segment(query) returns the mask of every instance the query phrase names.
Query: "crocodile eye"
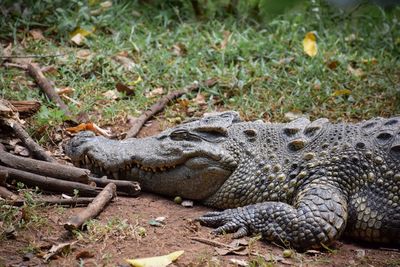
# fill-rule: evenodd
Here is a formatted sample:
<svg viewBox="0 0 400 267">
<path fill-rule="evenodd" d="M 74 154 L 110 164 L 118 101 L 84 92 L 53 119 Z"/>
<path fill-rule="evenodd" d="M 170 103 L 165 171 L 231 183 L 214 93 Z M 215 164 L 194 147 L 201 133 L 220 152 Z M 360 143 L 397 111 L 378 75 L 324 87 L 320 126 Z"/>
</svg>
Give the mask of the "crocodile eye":
<svg viewBox="0 0 400 267">
<path fill-rule="evenodd" d="M 174 131 L 170 134 L 170 138 L 175 141 L 200 141 L 200 138 L 197 136 L 193 134 L 192 134 L 186 130 L 179 129 L 179 130 Z"/>
</svg>

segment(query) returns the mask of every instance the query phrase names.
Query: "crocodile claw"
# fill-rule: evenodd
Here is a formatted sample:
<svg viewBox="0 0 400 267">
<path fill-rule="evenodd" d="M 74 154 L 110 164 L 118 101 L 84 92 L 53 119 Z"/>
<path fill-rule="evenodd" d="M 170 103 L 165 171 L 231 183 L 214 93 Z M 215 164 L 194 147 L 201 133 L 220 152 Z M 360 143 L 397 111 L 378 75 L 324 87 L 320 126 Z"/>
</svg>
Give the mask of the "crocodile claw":
<svg viewBox="0 0 400 267">
<path fill-rule="evenodd" d="M 197 219 L 202 225 L 210 227 L 215 227 L 217 228 L 211 232 L 216 235 L 227 233 L 234 233 L 232 238 L 240 238 L 248 235 L 250 232 L 244 215 L 243 208 L 237 209 L 231 209 L 219 212 L 209 212 Z"/>
</svg>

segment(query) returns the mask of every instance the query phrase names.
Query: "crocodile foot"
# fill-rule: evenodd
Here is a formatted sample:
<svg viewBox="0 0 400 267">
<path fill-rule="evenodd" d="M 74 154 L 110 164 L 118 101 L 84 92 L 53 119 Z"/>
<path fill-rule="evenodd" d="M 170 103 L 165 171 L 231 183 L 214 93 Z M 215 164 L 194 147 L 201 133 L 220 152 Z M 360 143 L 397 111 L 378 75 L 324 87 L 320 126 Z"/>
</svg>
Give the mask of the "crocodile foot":
<svg viewBox="0 0 400 267">
<path fill-rule="evenodd" d="M 232 209 L 228 209 L 220 212 L 209 212 L 197 219 L 203 226 L 217 228 L 211 232 L 215 235 L 227 233 L 234 233 L 232 238 L 240 238 L 248 235 L 253 232 L 250 228 L 251 228 L 251 223 L 254 223 L 254 218 L 253 213 L 254 208 L 253 204 L 248 206 L 239 208 Z"/>
</svg>

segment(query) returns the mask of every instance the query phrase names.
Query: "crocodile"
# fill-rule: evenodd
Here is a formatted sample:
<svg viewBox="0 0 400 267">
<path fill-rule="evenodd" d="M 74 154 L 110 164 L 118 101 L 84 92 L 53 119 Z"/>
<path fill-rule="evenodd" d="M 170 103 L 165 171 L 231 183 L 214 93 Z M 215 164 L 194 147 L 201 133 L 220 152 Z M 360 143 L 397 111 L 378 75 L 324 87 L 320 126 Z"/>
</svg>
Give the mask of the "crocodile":
<svg viewBox="0 0 400 267">
<path fill-rule="evenodd" d="M 169 196 L 177 196 L 198 201 L 217 210 L 206 214 L 197 219 L 203 225 L 215 228 L 214 234 L 231 233 L 236 238 L 252 234 L 260 234 L 264 240 L 281 244 L 299 250 L 325 247 L 343 236 L 375 243 L 400 245 L 400 117 L 386 118 L 376 118 L 356 123 L 331 123 L 326 117 L 311 121 L 305 118 L 300 118 L 288 123 L 267 123 L 260 120 L 251 122 L 242 121 L 235 111 L 217 113 L 187 122 L 154 136 L 121 140 L 112 140 L 86 132 L 79 133 L 66 144 L 65 151 L 75 165 L 91 169 L 95 173 L 108 175 L 118 179 L 139 181 L 143 190 Z"/>
</svg>

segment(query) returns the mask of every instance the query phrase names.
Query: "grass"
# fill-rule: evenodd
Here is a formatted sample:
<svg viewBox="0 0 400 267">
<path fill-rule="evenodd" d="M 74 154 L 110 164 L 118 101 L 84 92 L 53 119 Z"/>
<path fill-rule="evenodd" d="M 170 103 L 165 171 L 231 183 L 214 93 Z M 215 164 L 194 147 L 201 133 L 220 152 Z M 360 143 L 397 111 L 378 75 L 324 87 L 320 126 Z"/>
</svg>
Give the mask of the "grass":
<svg viewBox="0 0 400 267">
<path fill-rule="evenodd" d="M 74 113 L 87 112 L 91 120 L 101 125 L 112 124 L 125 120 L 128 115 L 136 116 L 158 98 L 147 98 L 145 94 L 157 87 L 164 87 L 164 93 L 181 88 L 194 82 L 216 76 L 220 81 L 217 87 L 200 89 L 207 103 L 205 108 L 194 101 L 195 94 L 183 97 L 189 99 L 187 105 L 193 110 L 203 112 L 218 109 L 237 109 L 246 120 L 260 118 L 276 121 L 283 121 L 287 112 L 303 113 L 313 118 L 324 116 L 334 120 L 358 120 L 375 116 L 391 116 L 399 113 L 400 51 L 400 37 L 399 7 L 389 12 L 372 7 L 366 7 L 349 14 L 344 14 L 320 2 L 306 2 L 302 5 L 270 20 L 257 22 L 228 15 L 211 20 L 196 20 L 186 5 L 179 8 L 165 4 L 163 8 L 126 1 L 115 1 L 112 6 L 96 16 L 90 15 L 91 11 L 98 9 L 98 5 L 91 6 L 79 1 L 72 1 L 70 9 L 57 8 L 53 17 L 45 12 L 46 8 L 37 3 L 33 5 L 31 20 L 17 19 L 11 16 L 7 21 L 8 32 L 3 29 L 0 36 L 2 45 L 13 42 L 15 50 L 22 41 L 25 47 L 24 54 L 66 54 L 60 57 L 44 57 L 36 60 L 43 66 L 54 65 L 57 71 L 46 75 L 59 87 L 71 87 L 75 89 L 72 98 L 80 102 L 81 107 L 68 103 Z M 40 99 L 45 105 L 32 121 L 33 130 L 45 125 L 60 125 L 65 118 L 39 91 L 29 78 L 19 70 L 1 68 L 0 72 L 1 96 L 10 99 Z M 302 48 L 302 39 L 308 31 L 317 31 L 319 52 L 314 59 L 306 55 Z M 104 93 L 115 88 L 117 82 L 132 84 L 136 95 L 115 100 L 105 98 Z M 69 35 L 77 26 L 88 29 L 97 28 L 80 47 L 71 44 Z M 126 71 L 112 56 L 125 51 L 135 64 L 132 70 Z M 188 116 L 180 103 L 169 106 L 165 113 L 167 118 Z M 45 40 L 34 40 L 27 31 L 40 28 L 45 36 Z M 90 54 L 87 58 L 79 58 L 79 52 L 86 48 Z M 174 45 L 181 46 L 186 53 L 178 54 L 174 53 Z M 354 76 L 349 70 L 349 66 L 363 73 Z M 350 91 L 342 95 L 336 93 L 345 89 Z M 330 62 L 336 66 L 329 68 Z"/>
</svg>

